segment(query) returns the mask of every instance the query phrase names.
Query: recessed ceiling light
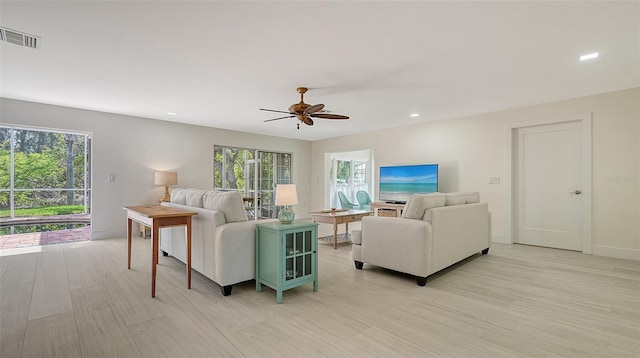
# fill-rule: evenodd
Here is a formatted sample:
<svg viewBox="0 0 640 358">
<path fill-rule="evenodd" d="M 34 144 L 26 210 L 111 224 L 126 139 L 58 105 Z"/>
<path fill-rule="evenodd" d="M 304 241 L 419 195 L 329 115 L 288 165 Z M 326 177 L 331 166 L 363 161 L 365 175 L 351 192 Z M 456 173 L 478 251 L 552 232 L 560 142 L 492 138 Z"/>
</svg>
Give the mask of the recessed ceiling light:
<svg viewBox="0 0 640 358">
<path fill-rule="evenodd" d="M 599 54 L 598 52 L 594 52 L 596 53 L 592 53 L 580 56 L 580 61 L 584 61 L 586 60 L 598 58 Z"/>
<path fill-rule="evenodd" d="M 166 114 L 174 116 L 178 114 L 174 112 L 169 112 Z"/>
<path fill-rule="evenodd" d="M 417 113 L 414 113 L 410 114 L 410 117 L 417 117 L 421 116 Z"/>
</svg>

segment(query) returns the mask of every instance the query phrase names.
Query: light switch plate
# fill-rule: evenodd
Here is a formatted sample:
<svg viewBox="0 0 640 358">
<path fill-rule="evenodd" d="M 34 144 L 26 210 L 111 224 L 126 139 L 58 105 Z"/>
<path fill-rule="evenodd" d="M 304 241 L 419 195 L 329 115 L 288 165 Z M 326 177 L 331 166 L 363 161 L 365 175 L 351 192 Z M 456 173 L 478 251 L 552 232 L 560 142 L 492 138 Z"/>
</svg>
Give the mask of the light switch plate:
<svg viewBox="0 0 640 358">
<path fill-rule="evenodd" d="M 492 176 L 494 177 L 489 177 L 488 183 L 491 184 L 499 184 L 500 182 L 500 177 L 496 176 Z"/>
</svg>

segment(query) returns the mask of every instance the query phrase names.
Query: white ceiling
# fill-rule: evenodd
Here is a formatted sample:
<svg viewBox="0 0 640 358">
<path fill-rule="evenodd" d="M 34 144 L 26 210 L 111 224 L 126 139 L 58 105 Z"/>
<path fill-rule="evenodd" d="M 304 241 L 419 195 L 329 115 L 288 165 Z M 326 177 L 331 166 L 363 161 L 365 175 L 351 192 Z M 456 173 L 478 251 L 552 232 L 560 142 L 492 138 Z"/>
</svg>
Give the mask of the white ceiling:
<svg viewBox="0 0 640 358">
<path fill-rule="evenodd" d="M 306 1 L 284 2 L 156 1 L 120 2 L 0 1 L 0 26 L 42 37 L 39 51 L 1 42 L 0 93 L 2 97 L 308 140 L 314 140 L 411 124 L 424 121 L 440 120 L 640 86 L 640 2 L 619 2 L 420 2 Z M 296 118 L 264 123 L 279 114 L 259 111 L 259 107 L 283 110 L 300 99 L 295 87 L 301 86 L 310 87 L 304 102 L 312 104 L 323 103 L 332 113 L 350 115 L 350 121 L 317 120 L 313 127 L 302 125 L 296 131 Z M 599 50 L 599 59 L 579 63 L 578 56 Z"/>
</svg>

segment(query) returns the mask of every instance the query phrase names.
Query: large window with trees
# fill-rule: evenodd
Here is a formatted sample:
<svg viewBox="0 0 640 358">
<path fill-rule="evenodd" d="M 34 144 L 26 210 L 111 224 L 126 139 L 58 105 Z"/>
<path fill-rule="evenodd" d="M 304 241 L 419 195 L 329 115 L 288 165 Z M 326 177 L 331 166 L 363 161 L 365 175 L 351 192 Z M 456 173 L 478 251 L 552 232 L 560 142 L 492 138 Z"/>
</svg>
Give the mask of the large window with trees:
<svg viewBox="0 0 640 358">
<path fill-rule="evenodd" d="M 29 216 L 43 216 L 82 213 L 90 213 L 90 195 L 91 191 L 90 168 L 90 136 L 86 133 L 78 133 L 9 126 L 0 125 L 0 218 L 11 218 Z"/>
<path fill-rule="evenodd" d="M 285 153 L 262 151 L 254 149 L 222 146 L 214 146 L 214 163 L 213 188 L 220 190 L 236 190 L 242 193 L 251 218 L 276 218 L 279 210 L 274 205 L 275 195 L 276 184 L 286 184 L 291 183 L 291 168 L 292 162 L 290 153 Z"/>
</svg>

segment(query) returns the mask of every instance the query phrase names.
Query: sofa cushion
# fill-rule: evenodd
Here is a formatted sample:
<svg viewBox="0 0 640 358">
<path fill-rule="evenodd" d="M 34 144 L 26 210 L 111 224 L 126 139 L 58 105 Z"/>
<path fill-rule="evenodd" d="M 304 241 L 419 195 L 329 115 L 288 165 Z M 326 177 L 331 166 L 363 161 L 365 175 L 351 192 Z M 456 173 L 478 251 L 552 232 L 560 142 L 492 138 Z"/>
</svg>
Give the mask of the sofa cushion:
<svg viewBox="0 0 640 358">
<path fill-rule="evenodd" d="M 170 197 L 170 202 L 173 203 L 184 205 L 186 205 L 186 195 L 189 190 L 190 189 L 175 188 L 171 190 Z"/>
<path fill-rule="evenodd" d="M 480 197 L 479 192 L 471 192 L 467 195 L 466 200 L 466 204 L 479 203 L 480 201 Z"/>
<path fill-rule="evenodd" d="M 186 205 L 194 207 L 203 208 L 203 197 L 205 193 L 205 191 L 203 190 L 193 189 L 186 192 Z"/>
<path fill-rule="evenodd" d="M 402 217 L 411 219 L 415 219 L 419 220 L 423 219 L 425 211 L 432 208 L 444 206 L 446 201 L 444 194 L 440 193 L 434 193 L 430 194 L 413 194 L 409 199 L 405 205 L 403 210 Z"/>
<path fill-rule="evenodd" d="M 248 220 L 241 195 L 238 191 L 207 191 L 203 197 L 203 202 L 204 208 L 221 211 L 223 212 L 227 223 L 246 221 Z"/>
<path fill-rule="evenodd" d="M 459 205 L 475 203 L 479 203 L 479 192 L 457 192 L 453 193 L 445 193 L 446 199 L 446 206 Z"/>
</svg>

